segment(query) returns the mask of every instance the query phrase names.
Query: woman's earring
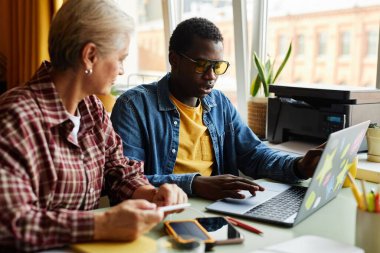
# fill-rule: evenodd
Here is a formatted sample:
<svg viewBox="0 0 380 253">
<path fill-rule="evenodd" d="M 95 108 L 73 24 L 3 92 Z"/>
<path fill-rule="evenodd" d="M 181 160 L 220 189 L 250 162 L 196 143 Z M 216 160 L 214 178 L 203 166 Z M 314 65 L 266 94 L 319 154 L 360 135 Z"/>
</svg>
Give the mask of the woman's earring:
<svg viewBox="0 0 380 253">
<path fill-rule="evenodd" d="M 85 74 L 89 76 L 90 75 L 91 75 L 93 71 L 92 71 L 91 67 L 90 69 L 86 69 L 85 72 Z"/>
</svg>

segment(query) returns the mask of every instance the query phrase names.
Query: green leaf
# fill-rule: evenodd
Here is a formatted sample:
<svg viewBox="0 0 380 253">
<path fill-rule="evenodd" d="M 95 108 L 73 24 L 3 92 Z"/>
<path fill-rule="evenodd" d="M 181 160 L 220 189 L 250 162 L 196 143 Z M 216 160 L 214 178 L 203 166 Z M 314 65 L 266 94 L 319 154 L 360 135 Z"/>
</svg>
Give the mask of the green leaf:
<svg viewBox="0 0 380 253">
<path fill-rule="evenodd" d="M 264 67 L 258 58 L 255 52 L 254 53 L 254 58 L 255 64 L 257 68 L 258 72 L 258 76 L 260 77 L 261 82 L 263 85 L 264 90 L 265 94 L 266 94 L 265 90 L 269 89 L 267 88 L 268 84 L 266 80 L 264 71 Z"/>
<path fill-rule="evenodd" d="M 271 63 L 270 59 L 268 59 L 265 64 L 265 73 L 268 74 L 271 68 Z"/>
<path fill-rule="evenodd" d="M 273 84 L 274 83 L 281 72 L 286 64 L 290 56 L 292 49 L 292 43 L 290 43 L 288 50 L 285 57 L 278 70 L 273 80 Z"/>
<path fill-rule="evenodd" d="M 257 75 L 255 79 L 252 81 L 251 86 L 250 92 L 252 96 L 256 96 L 259 90 L 261 82 L 259 75 Z"/>
<path fill-rule="evenodd" d="M 269 71 L 268 80 L 268 85 L 272 84 L 273 82 L 273 76 L 274 78 L 273 74 L 275 65 L 275 59 L 274 59 L 271 65 L 271 67 Z"/>
</svg>

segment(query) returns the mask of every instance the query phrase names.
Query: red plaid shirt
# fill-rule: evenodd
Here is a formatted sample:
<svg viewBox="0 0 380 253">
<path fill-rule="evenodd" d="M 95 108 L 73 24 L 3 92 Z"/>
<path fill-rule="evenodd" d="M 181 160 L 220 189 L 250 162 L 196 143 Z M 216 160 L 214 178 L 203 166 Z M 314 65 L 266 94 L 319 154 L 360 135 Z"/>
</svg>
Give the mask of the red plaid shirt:
<svg viewBox="0 0 380 253">
<path fill-rule="evenodd" d="M 46 61 L 27 85 L 9 91 L 0 98 L 0 250 L 9 246 L 28 251 L 54 247 L 76 242 L 93 240 L 94 219 L 92 209 L 97 208 L 102 189 L 109 194 L 110 198 L 115 202 L 130 198 L 136 188 L 149 184 L 143 173 L 142 164 L 123 157 L 121 138 L 114 132 L 108 116 L 99 100 L 94 96 L 86 97 L 78 106 L 81 117 L 77 144 L 71 133 L 73 125 L 50 78 L 50 64 Z"/>
</svg>

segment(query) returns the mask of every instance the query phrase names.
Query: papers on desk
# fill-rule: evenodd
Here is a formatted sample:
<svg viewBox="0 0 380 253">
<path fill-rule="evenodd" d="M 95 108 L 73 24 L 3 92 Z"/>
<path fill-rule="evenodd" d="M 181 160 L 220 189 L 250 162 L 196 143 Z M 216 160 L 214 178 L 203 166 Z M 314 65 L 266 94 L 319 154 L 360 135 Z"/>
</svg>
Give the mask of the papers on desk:
<svg viewBox="0 0 380 253">
<path fill-rule="evenodd" d="M 364 253 L 364 250 L 354 246 L 336 241 L 330 239 L 312 235 L 305 235 L 285 242 L 270 246 L 260 250 L 255 251 L 252 253 L 306 253 L 304 252 L 311 253 Z"/>
<path fill-rule="evenodd" d="M 131 242 L 101 242 L 81 243 L 70 245 L 76 252 L 87 253 L 113 253 L 138 252 L 151 253 L 156 252 L 156 242 L 152 239 L 145 236 L 142 236 L 137 239 Z"/>
<path fill-rule="evenodd" d="M 372 182 L 379 183 L 380 183 L 380 163 L 371 162 L 367 161 L 367 155 L 366 153 L 364 154 L 359 154 L 358 157 L 359 158 L 357 174 L 356 173 L 356 178 L 361 179 Z"/>
<path fill-rule="evenodd" d="M 278 144 L 271 143 L 269 142 L 264 142 L 268 145 L 267 146 L 275 150 L 277 150 L 295 155 L 302 156 L 310 149 L 314 148 L 320 145 L 322 143 L 310 143 L 298 141 L 288 141 Z"/>
</svg>

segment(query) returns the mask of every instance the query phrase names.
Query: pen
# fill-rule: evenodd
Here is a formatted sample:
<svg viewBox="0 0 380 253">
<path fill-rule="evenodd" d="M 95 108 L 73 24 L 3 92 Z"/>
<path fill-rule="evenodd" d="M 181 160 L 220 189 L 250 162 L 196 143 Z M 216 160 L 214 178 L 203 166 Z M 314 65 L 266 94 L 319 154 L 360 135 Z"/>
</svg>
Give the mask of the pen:
<svg viewBox="0 0 380 253">
<path fill-rule="evenodd" d="M 379 213 L 380 211 L 380 194 L 379 196 L 380 192 L 380 186 L 378 186 L 378 189 L 376 194 L 375 195 L 375 212 Z"/>
<path fill-rule="evenodd" d="M 163 212 L 167 212 L 181 209 L 184 209 L 191 206 L 191 204 L 189 203 L 184 203 L 180 204 L 173 205 L 158 207 L 157 209 Z"/>
<path fill-rule="evenodd" d="M 374 190 L 371 190 L 367 195 L 368 211 L 370 212 L 374 212 L 375 210 L 375 194 Z"/>
<path fill-rule="evenodd" d="M 236 219 L 226 216 L 225 218 L 232 224 L 240 227 L 254 233 L 259 234 L 259 235 L 263 233 L 263 232 L 255 228 L 254 227 L 240 221 Z"/>
<path fill-rule="evenodd" d="M 359 209 L 364 210 L 365 210 L 363 203 L 363 198 L 350 172 L 348 172 L 347 175 L 351 183 L 351 189 L 358 205 Z"/>
<path fill-rule="evenodd" d="M 365 180 L 360 180 L 362 189 L 363 199 L 364 208 L 366 208 L 363 210 L 368 211 L 368 206 L 367 195 L 365 186 L 364 181 Z"/>
</svg>

